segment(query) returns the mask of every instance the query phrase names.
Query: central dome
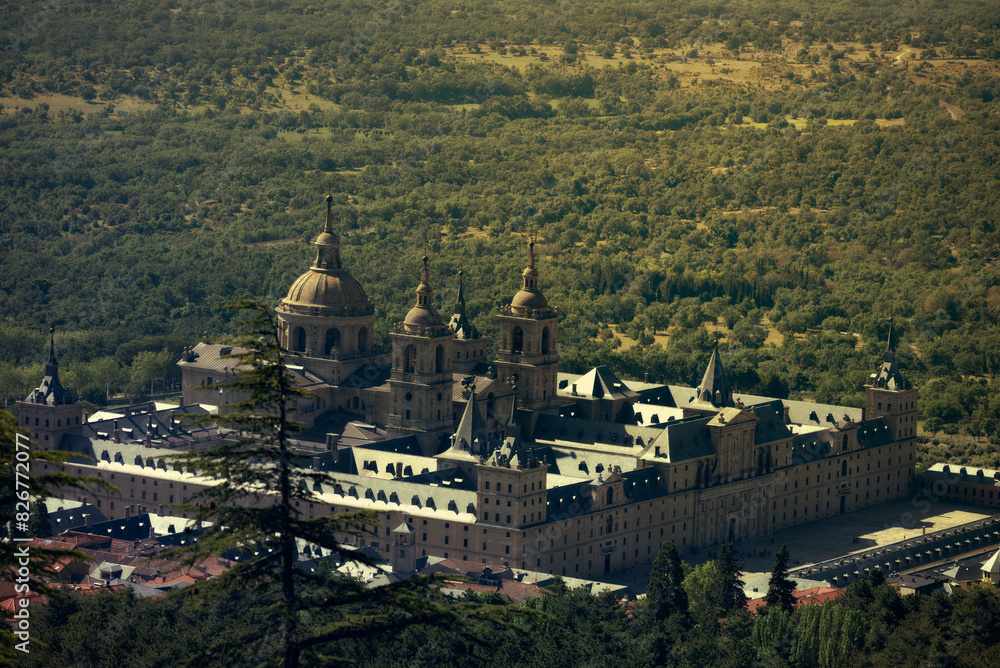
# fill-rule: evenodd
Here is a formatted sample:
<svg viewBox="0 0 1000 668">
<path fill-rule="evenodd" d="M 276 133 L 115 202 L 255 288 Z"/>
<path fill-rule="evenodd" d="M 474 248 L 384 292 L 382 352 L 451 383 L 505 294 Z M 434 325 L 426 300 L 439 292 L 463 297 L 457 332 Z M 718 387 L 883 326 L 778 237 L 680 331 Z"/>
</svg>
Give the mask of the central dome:
<svg viewBox="0 0 1000 668">
<path fill-rule="evenodd" d="M 361 286 L 340 263 L 340 239 L 333 231 L 331 211 L 332 197 L 327 196 L 327 211 L 324 229 L 313 244 L 317 247 L 316 259 L 310 269 L 298 277 L 291 286 L 285 299 L 281 300 L 278 308 L 287 312 L 304 312 L 312 314 L 318 309 L 325 311 L 324 315 L 370 315 L 375 311 Z"/>
<path fill-rule="evenodd" d="M 301 275 L 292 285 L 286 297 L 282 302 L 282 306 L 303 309 L 313 308 L 317 307 L 342 311 L 346 309 L 349 313 L 360 314 L 372 312 L 372 306 L 359 282 L 343 269 L 331 272 L 312 269 Z"/>
</svg>

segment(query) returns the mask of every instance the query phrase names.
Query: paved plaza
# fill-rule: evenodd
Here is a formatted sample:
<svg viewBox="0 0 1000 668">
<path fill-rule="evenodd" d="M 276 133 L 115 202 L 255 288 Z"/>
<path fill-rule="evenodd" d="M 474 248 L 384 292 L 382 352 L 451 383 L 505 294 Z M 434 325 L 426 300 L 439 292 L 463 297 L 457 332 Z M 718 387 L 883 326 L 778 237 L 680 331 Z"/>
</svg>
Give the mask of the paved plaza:
<svg viewBox="0 0 1000 668">
<path fill-rule="evenodd" d="M 748 597 L 757 597 L 766 594 L 767 581 L 773 562 L 773 553 L 784 543 L 788 545 L 791 558 L 789 570 L 828 560 L 843 557 L 875 547 L 890 545 L 917 536 L 969 523 L 993 515 L 988 508 L 939 500 L 931 504 L 922 496 L 870 508 L 781 530 L 772 535 L 742 541 L 734 545 L 737 556 L 743 562 L 743 576 Z M 649 566 L 604 576 L 603 580 L 629 586 L 636 592 L 644 591 L 648 578 Z M 693 565 L 699 565 L 715 557 L 717 551 L 703 550 L 695 553 L 683 553 L 681 558 Z M 801 581 L 800 588 L 814 585 L 809 581 Z"/>
</svg>

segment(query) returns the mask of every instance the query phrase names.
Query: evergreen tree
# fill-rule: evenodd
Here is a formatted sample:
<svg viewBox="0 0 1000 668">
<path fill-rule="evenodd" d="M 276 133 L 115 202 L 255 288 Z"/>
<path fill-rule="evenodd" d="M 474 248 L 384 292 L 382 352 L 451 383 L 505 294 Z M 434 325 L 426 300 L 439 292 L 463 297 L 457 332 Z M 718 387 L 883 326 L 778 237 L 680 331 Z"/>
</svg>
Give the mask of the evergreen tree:
<svg viewBox="0 0 1000 668">
<path fill-rule="evenodd" d="M 732 544 L 726 543 L 720 547 L 716 561 L 716 570 L 709 590 L 709 594 L 713 606 L 720 615 L 725 615 L 736 609 L 746 609 L 747 598 L 743 590 L 744 586 L 738 564 L 735 559 Z"/>
<path fill-rule="evenodd" d="M 362 521 L 374 522 L 374 513 L 358 512 L 311 519 L 303 518 L 297 508 L 321 502 L 315 489 L 335 483 L 327 473 L 298 466 L 289 441 L 290 433 L 301 426 L 289 417 L 299 400 L 310 396 L 292 379 L 286 351 L 280 346 L 278 326 L 267 305 L 245 300 L 232 306 L 249 314 L 248 330 L 234 340 L 233 366 L 238 372 L 233 380 L 218 385 L 238 400 L 214 418 L 219 427 L 244 437 L 208 451 L 180 454 L 175 460 L 202 477 L 216 480 L 181 507 L 206 528 L 195 543 L 176 551 L 191 566 L 211 556 L 235 550 L 248 555 L 235 569 L 178 594 L 181 598 L 213 598 L 243 588 L 265 591 L 272 582 L 279 584 L 280 598 L 269 616 L 281 627 L 280 662 L 287 668 L 297 668 L 304 659 L 311 664 L 323 658 L 322 647 L 337 640 L 360 637 L 420 624 L 442 625 L 452 629 L 466 628 L 469 619 L 503 621 L 510 612 L 505 606 L 483 606 L 473 602 L 444 606 L 434 602 L 426 591 L 427 578 L 417 578 L 373 590 L 354 579 L 296 568 L 297 542 L 312 544 L 337 559 L 372 564 L 371 560 L 342 545 L 337 535 L 355 533 Z M 212 649 L 207 661 L 217 661 L 232 649 L 260 641 L 266 634 L 256 627 L 242 627 Z M 365 605 L 366 615 L 344 614 L 344 606 Z M 316 622 L 307 638 L 299 634 L 304 619 Z"/>
<path fill-rule="evenodd" d="M 46 504 L 46 498 L 43 496 L 36 499 L 32 504 L 29 519 L 29 535 L 40 538 L 52 536 L 53 532 Z"/>
<path fill-rule="evenodd" d="M 687 594 L 682 585 L 684 578 L 683 566 L 673 541 L 668 541 L 661 544 L 656 558 L 653 563 L 647 590 L 647 609 L 653 620 L 658 621 L 675 614 L 688 615 L 688 601 Z"/>
<path fill-rule="evenodd" d="M 785 543 L 780 548 L 776 553 L 768 588 L 768 592 L 765 598 L 765 604 L 769 607 L 778 607 L 790 613 L 794 607 L 795 599 L 793 593 L 797 582 L 789 579 L 788 572 L 789 551 Z"/>
</svg>

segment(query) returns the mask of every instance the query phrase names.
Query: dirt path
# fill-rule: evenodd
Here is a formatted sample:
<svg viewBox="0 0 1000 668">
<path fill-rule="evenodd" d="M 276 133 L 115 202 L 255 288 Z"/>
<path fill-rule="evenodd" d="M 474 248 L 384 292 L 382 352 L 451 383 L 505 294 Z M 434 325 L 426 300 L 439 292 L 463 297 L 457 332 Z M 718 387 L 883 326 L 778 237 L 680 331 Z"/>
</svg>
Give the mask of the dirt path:
<svg viewBox="0 0 1000 668">
<path fill-rule="evenodd" d="M 949 112 L 954 120 L 959 120 L 963 116 L 964 112 L 961 108 L 947 103 L 943 100 L 939 100 L 939 105 L 945 107 Z"/>
</svg>

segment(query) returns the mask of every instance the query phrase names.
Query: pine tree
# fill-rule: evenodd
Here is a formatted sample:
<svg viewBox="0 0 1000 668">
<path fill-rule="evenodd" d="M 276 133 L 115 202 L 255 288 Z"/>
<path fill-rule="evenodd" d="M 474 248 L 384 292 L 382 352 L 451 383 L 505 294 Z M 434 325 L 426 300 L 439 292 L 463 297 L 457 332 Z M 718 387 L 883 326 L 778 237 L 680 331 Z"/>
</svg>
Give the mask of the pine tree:
<svg viewBox="0 0 1000 668">
<path fill-rule="evenodd" d="M 765 598 L 765 604 L 769 607 L 778 607 L 789 612 L 794 608 L 795 599 L 793 593 L 797 582 L 789 579 L 788 572 L 789 551 L 785 543 L 780 548 L 776 553 L 768 588 L 768 592 Z"/>
<path fill-rule="evenodd" d="M 228 429 L 242 437 L 205 452 L 185 453 L 174 458 L 177 463 L 214 482 L 195 494 L 188 503 L 180 506 L 205 528 L 196 542 L 174 552 L 191 566 L 228 551 L 239 551 L 249 556 L 226 573 L 177 594 L 197 603 L 236 589 L 266 590 L 274 582 L 280 589 L 280 603 L 270 608 L 281 625 L 281 663 L 287 668 L 298 668 L 303 658 L 318 662 L 323 646 L 340 639 L 354 638 L 419 624 L 431 624 L 455 629 L 467 627 L 471 618 L 503 622 L 510 613 L 505 606 L 482 606 L 474 602 L 445 606 L 434 602 L 427 591 L 428 578 L 418 578 L 371 590 L 357 580 L 304 571 L 295 567 L 298 554 L 297 541 L 304 541 L 341 560 L 373 565 L 370 560 L 340 543 L 339 535 L 356 533 L 362 522 L 375 522 L 374 513 L 358 512 L 311 519 L 303 518 L 297 508 L 321 502 L 315 490 L 335 482 L 327 473 L 297 466 L 288 436 L 300 426 L 289 417 L 299 399 L 310 396 L 295 384 L 289 369 L 288 353 L 280 346 L 278 325 L 265 304 L 243 300 L 232 306 L 249 314 L 248 330 L 233 341 L 235 378 L 218 386 L 238 400 L 213 419 L 220 429 Z M 214 653 L 261 640 L 267 634 L 257 627 L 235 632 L 213 649 Z M 314 631 L 307 637 L 300 637 L 300 616 L 309 614 Z M 362 603 L 369 612 L 363 616 L 343 614 L 343 607 Z"/>
<path fill-rule="evenodd" d="M 721 546 L 716 560 L 716 571 L 709 591 L 713 605 L 722 616 L 736 609 L 746 609 L 747 598 L 744 592 L 744 583 L 741 578 L 741 573 L 735 559 L 732 544 L 727 543 Z"/>
<path fill-rule="evenodd" d="M 682 585 L 684 578 L 683 567 L 675 545 L 672 541 L 662 543 L 652 566 L 647 592 L 647 608 L 653 620 L 657 621 L 665 619 L 674 614 L 680 614 L 686 616 L 688 612 L 688 601 L 687 594 Z"/>
<path fill-rule="evenodd" d="M 29 520 L 29 534 L 35 537 L 43 538 L 51 536 L 53 532 L 50 519 L 47 508 L 46 499 L 43 495 L 32 502 L 31 510 Z"/>
</svg>

